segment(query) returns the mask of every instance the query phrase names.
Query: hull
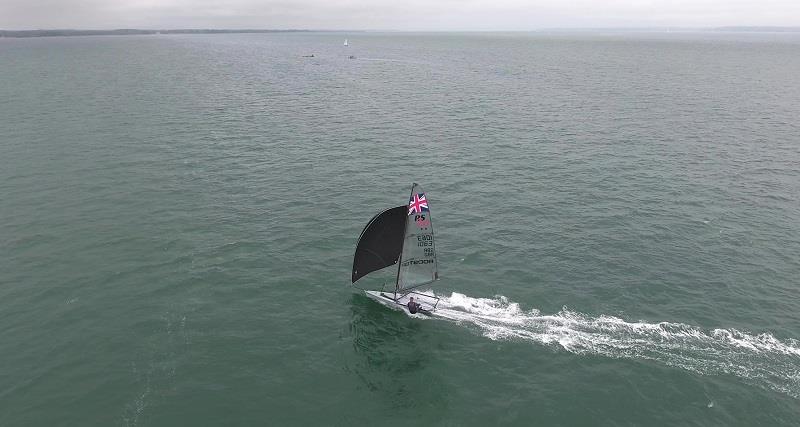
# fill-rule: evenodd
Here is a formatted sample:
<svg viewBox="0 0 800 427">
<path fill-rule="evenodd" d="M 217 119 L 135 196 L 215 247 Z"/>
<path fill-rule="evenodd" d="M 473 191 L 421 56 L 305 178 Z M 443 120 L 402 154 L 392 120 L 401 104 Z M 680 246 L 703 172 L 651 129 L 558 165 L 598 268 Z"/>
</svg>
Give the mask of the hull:
<svg viewBox="0 0 800 427">
<path fill-rule="evenodd" d="M 403 311 L 411 315 L 407 307 L 410 297 L 414 297 L 415 301 L 421 305 L 420 310 L 415 314 L 421 314 L 429 316 L 433 315 L 438 299 L 432 296 L 414 292 L 404 295 L 398 295 L 396 301 L 394 298 L 394 293 L 390 293 L 379 291 L 365 291 L 365 294 L 370 298 L 384 305 L 393 309 Z"/>
</svg>

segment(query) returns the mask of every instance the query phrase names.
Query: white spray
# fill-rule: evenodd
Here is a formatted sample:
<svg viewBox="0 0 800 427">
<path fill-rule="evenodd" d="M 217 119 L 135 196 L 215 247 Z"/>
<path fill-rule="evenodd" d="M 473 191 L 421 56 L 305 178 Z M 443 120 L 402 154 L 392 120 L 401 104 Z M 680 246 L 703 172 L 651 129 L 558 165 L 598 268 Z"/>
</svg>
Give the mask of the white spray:
<svg viewBox="0 0 800 427">
<path fill-rule="evenodd" d="M 706 330 L 681 323 L 661 322 L 657 323 L 629 322 L 613 316 L 592 317 L 565 308 L 553 315 L 542 315 L 535 309 L 525 311 L 502 295 L 491 298 L 474 298 L 458 293 L 453 293 L 449 296 L 442 296 L 436 311 L 438 317 L 477 328 L 482 335 L 494 340 L 520 340 L 558 346 L 567 351 L 578 354 L 596 354 L 616 358 L 648 359 L 701 374 L 727 374 L 736 376 L 750 382 L 800 398 L 800 342 L 794 339 L 780 340 L 769 333 L 751 334 L 733 329 L 720 329 Z"/>
</svg>

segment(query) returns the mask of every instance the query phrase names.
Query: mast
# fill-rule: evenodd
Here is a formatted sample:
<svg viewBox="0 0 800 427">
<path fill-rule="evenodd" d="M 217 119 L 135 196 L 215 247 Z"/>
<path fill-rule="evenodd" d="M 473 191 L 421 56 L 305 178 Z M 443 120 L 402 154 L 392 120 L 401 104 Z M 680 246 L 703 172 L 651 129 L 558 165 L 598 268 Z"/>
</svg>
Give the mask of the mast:
<svg viewBox="0 0 800 427">
<path fill-rule="evenodd" d="M 395 301 L 397 298 L 397 293 L 399 289 L 399 281 L 400 271 L 402 264 L 402 256 L 403 248 L 401 245 L 400 255 L 398 259 L 398 267 L 396 279 L 396 283 L 394 297 Z M 417 184 L 412 182 L 411 192 L 409 198 L 413 197 L 414 189 Z M 406 220 L 404 223 L 403 235 L 404 237 L 407 230 L 407 225 L 408 221 Z M 405 245 L 405 239 L 403 239 L 403 246 Z M 408 212 L 405 213 L 408 215 Z"/>
</svg>

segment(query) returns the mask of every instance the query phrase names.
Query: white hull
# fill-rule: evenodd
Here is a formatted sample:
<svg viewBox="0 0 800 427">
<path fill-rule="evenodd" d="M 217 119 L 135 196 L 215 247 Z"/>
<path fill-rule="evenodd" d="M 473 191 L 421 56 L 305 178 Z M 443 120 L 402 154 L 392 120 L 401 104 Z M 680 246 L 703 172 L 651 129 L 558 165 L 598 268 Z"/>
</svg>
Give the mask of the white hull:
<svg viewBox="0 0 800 427">
<path fill-rule="evenodd" d="M 421 305 L 421 309 L 417 314 L 431 315 L 436 314 L 434 310 L 438 299 L 432 296 L 420 293 L 413 292 L 405 295 L 398 295 L 395 301 L 393 292 L 371 291 L 365 291 L 365 294 L 372 299 L 384 305 L 393 309 L 403 311 L 410 314 L 407 307 L 410 297 L 414 297 L 415 301 Z"/>
</svg>

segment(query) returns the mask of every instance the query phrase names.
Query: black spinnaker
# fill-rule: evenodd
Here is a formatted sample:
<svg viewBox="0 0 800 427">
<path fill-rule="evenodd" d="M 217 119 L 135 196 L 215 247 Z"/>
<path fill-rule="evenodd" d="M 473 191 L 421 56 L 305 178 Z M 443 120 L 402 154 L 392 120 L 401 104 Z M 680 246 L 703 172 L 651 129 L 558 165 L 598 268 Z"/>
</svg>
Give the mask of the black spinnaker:
<svg viewBox="0 0 800 427">
<path fill-rule="evenodd" d="M 396 264 L 403 249 L 404 231 L 407 215 L 407 206 L 400 206 L 388 209 L 374 216 L 362 231 L 356 248 L 353 265 L 352 278 L 353 283 L 362 277 L 374 271 Z"/>
</svg>

